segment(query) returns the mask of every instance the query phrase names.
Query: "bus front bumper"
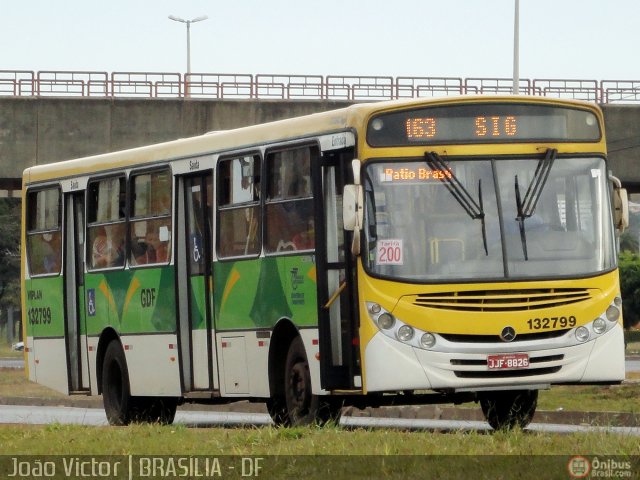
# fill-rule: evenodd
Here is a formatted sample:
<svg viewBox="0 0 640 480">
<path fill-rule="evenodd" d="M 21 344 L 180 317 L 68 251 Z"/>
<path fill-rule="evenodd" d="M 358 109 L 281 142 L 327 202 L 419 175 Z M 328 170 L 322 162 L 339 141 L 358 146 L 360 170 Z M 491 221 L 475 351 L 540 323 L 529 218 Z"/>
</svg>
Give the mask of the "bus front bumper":
<svg viewBox="0 0 640 480">
<path fill-rule="evenodd" d="M 530 342 L 525 350 L 523 345 L 509 344 L 510 353 L 527 353 L 530 365 L 526 368 L 490 370 L 487 365 L 487 356 L 497 353 L 505 353 L 505 344 L 488 344 L 481 346 L 474 344 L 472 352 L 466 352 L 463 346 L 455 351 L 432 351 L 416 348 L 386 336 L 378 332 L 366 346 L 364 354 L 365 373 L 364 386 L 367 392 L 389 392 L 403 390 L 446 390 L 461 391 L 514 388 L 525 388 L 533 386 L 569 383 L 618 383 L 624 380 L 625 374 L 623 329 L 620 324 L 607 333 L 593 340 L 578 345 L 544 349 L 544 343 L 537 343 L 533 349 Z"/>
</svg>

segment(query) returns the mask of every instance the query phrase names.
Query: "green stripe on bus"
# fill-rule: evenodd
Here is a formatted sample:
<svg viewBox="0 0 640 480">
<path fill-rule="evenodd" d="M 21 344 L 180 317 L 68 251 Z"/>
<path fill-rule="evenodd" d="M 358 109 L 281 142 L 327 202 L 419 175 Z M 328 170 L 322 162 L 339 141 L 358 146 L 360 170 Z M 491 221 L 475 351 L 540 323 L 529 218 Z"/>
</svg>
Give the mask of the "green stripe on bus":
<svg viewBox="0 0 640 480">
<path fill-rule="evenodd" d="M 40 337 L 55 337 L 64 335 L 64 280 L 62 276 L 37 278 L 26 281 L 27 289 L 25 293 L 26 301 L 26 312 L 25 316 L 27 336 Z"/>
<path fill-rule="evenodd" d="M 317 300 L 314 256 L 310 255 L 298 256 L 272 257 L 231 262 L 219 262 L 214 265 L 214 289 L 216 324 L 218 330 L 236 329 L 267 328 L 272 327 L 281 318 L 291 318 L 298 326 L 310 326 L 317 325 Z"/>
<path fill-rule="evenodd" d="M 87 298 L 92 295 L 95 297 L 95 311 L 92 315 L 88 308 L 87 327 L 89 334 L 98 334 L 109 324 L 122 333 L 154 333 L 175 331 L 176 316 L 174 271 L 173 267 L 145 269 L 116 271 L 99 274 L 90 274 L 86 276 L 86 286 Z"/>
</svg>

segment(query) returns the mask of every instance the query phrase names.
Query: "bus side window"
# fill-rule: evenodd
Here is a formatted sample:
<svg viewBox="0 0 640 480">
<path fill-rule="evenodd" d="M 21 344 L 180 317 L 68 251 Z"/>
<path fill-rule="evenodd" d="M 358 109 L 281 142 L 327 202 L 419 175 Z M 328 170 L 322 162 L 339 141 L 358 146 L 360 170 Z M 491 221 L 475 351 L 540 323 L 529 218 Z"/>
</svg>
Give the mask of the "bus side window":
<svg viewBox="0 0 640 480">
<path fill-rule="evenodd" d="M 311 158 L 317 156 L 316 151 L 309 146 L 292 150 L 271 153 L 267 157 L 267 167 L 266 234 L 265 249 L 267 253 L 274 253 L 291 250 L 309 250 L 315 248 L 315 232 L 311 178 Z"/>
<path fill-rule="evenodd" d="M 88 186 L 88 207 L 87 214 L 88 220 L 87 245 L 89 262 L 88 269 L 94 269 L 121 267 L 125 265 L 125 238 L 126 226 L 125 219 L 126 197 L 126 184 L 124 175 L 90 182 Z"/>
<path fill-rule="evenodd" d="M 61 252 L 60 197 L 60 192 L 57 187 L 28 193 L 27 198 L 27 252 L 30 275 L 60 274 L 61 269 Z"/>
<path fill-rule="evenodd" d="M 129 265 L 166 264 L 171 260 L 171 233 L 172 227 L 171 214 L 172 180 L 171 172 L 167 169 L 158 171 L 140 174 L 133 174 L 131 178 L 132 194 L 132 211 L 130 223 L 130 248 Z"/>
<path fill-rule="evenodd" d="M 218 167 L 218 220 L 217 251 L 220 258 L 256 255 L 261 251 L 260 181 L 260 156 L 254 155 L 220 160 Z"/>
</svg>

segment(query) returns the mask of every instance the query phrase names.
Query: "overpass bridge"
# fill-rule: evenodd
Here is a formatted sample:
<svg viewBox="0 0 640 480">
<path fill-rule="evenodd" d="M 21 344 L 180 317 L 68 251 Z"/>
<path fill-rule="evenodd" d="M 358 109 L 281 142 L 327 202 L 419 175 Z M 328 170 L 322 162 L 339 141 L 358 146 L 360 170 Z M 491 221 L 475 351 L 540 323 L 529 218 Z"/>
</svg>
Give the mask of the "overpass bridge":
<svg viewBox="0 0 640 480">
<path fill-rule="evenodd" d="M 32 71 L 0 71 L 0 189 L 15 195 L 19 189 L 22 171 L 29 166 L 192 136 L 215 130 L 227 129 L 342 107 L 355 102 L 449 95 L 480 94 L 508 94 L 511 90 L 511 78 L 404 77 L 288 75 L 194 74 L 165 73 Z M 640 156 L 640 81 L 604 80 L 520 79 L 520 91 L 525 94 L 578 99 L 599 103 L 603 108 L 607 130 L 607 140 L 612 170 L 631 192 L 640 192 L 640 169 L 635 165 Z"/>
</svg>

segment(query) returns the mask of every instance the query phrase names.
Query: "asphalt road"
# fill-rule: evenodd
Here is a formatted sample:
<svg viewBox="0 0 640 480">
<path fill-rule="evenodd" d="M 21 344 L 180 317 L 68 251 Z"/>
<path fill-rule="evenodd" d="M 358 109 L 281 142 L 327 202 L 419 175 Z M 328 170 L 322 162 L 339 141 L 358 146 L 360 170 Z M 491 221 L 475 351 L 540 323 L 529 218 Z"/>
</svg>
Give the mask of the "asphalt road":
<svg viewBox="0 0 640 480">
<path fill-rule="evenodd" d="M 0 368 L 11 368 L 20 369 L 24 368 L 24 361 L 20 359 L 13 359 L 3 358 L 1 359 L 0 360 Z"/>
</svg>

